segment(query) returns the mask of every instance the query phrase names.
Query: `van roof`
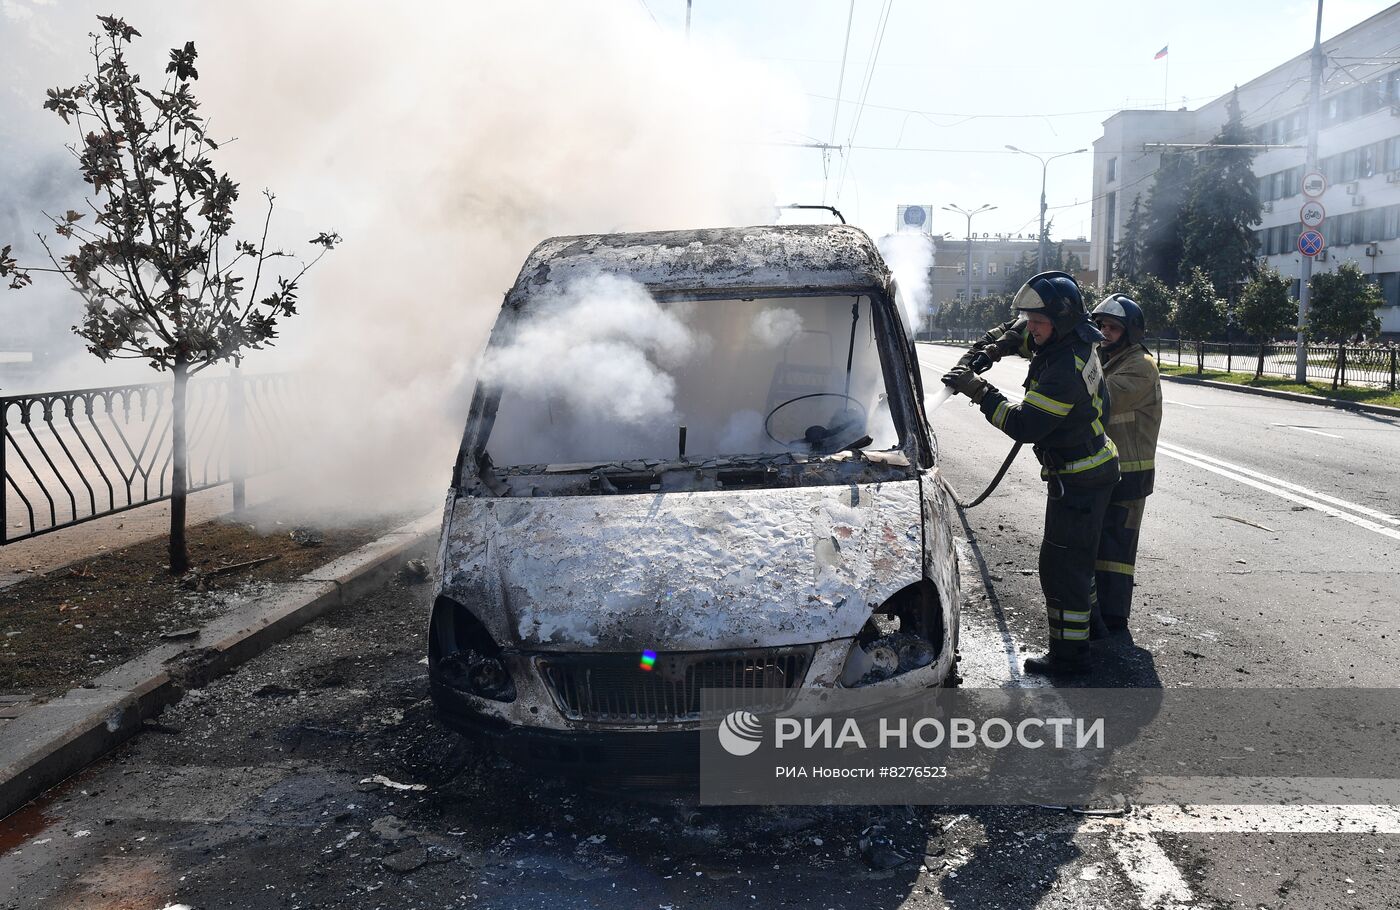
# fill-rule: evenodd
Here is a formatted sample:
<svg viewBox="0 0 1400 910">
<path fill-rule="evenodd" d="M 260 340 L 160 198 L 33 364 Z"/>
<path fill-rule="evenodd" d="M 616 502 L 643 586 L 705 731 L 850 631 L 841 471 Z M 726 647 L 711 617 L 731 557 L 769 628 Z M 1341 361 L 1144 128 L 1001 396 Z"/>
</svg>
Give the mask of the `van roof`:
<svg viewBox="0 0 1400 910">
<path fill-rule="evenodd" d="M 623 275 L 645 285 L 651 293 L 691 294 L 699 298 L 757 296 L 779 291 L 802 295 L 833 293 L 868 293 L 888 287 L 889 273 L 873 242 L 863 230 L 845 225 L 772 225 L 762 226 L 553 237 L 540 243 L 530 254 L 504 303 L 518 309 L 543 286 L 599 274 Z"/>
</svg>

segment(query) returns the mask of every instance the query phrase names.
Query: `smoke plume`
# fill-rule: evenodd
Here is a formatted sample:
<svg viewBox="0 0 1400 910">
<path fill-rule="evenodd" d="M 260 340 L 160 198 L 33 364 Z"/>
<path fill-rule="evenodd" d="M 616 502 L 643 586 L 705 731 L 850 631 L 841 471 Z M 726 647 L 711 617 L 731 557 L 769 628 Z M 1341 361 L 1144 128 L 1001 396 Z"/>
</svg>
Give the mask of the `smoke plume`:
<svg viewBox="0 0 1400 910">
<path fill-rule="evenodd" d="M 932 237 L 921 232 L 907 231 L 883 236 L 878 242 L 880 252 L 894 275 L 900 291 L 900 302 L 910 326 L 915 331 L 921 328 L 924 316 L 931 311 L 932 299 L 931 279 L 934 262 L 935 242 Z"/>
<path fill-rule="evenodd" d="M 167 49 L 192 39 L 200 52 L 198 92 L 216 137 L 238 139 L 222 147 L 215 163 L 243 184 L 242 237 L 261 226 L 257 191 L 266 185 L 279 195 L 270 244 L 301 253 L 318 230 L 338 230 L 346 241 L 306 277 L 299 315 L 286 322 L 278 346 L 247 358 L 248 371 L 296 370 L 320 393 L 306 417 L 296 489 L 305 496 L 372 507 L 437 499 L 447 483 L 485 335 L 519 267 L 533 244 L 550 235 L 770 222 L 774 201 L 761 140 L 802 116 L 800 96 L 755 65 L 658 27 L 638 4 L 541 2 L 372 4 L 311 0 L 291 4 L 262 2 L 177 8 L 134 1 L 121 13 L 146 35 L 138 43 L 154 79 Z M 24 103 L 39 106 L 44 85 L 75 84 L 84 73 L 81 51 L 101 9 L 89 2 L 60 7 L 13 0 L 24 7 L 25 23 L 2 39 L 31 73 Z M 665 407 L 663 387 L 625 404 L 640 411 Z M 635 359 L 610 364 L 617 374 L 639 366 Z"/>
</svg>

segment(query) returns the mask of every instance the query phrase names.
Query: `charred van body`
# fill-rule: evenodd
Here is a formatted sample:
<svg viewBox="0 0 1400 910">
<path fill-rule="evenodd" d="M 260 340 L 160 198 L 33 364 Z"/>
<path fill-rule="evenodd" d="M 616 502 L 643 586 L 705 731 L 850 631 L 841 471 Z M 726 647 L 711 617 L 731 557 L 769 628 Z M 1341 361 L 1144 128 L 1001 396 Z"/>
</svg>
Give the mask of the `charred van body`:
<svg viewBox="0 0 1400 910">
<path fill-rule="evenodd" d="M 701 711 L 701 689 L 740 689 L 756 709 L 780 706 L 803 688 L 858 687 L 902 693 L 953 682 L 960 598 L 950 498 L 923 411 L 918 363 L 887 267 L 865 233 L 847 226 L 782 226 L 553 238 L 534 249 L 509 293 L 488 344 L 445 510 L 428 647 L 432 693 L 440 719 L 462 732 L 488 735 L 513 755 L 566 772 L 642 781 L 694 770 L 697 733 L 718 722 Z M 659 396 L 599 379 L 600 364 L 632 359 Z M 608 328 L 612 300 L 648 326 L 639 341 L 632 324 Z M 559 360 L 590 347 L 561 381 L 540 381 Z"/>
</svg>

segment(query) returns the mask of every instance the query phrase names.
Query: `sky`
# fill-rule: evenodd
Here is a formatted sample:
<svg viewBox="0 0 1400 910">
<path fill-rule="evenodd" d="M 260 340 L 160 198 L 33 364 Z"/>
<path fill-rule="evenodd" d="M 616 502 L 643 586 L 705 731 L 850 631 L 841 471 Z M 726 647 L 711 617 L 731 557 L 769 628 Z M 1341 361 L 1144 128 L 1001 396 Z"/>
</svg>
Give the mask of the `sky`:
<svg viewBox="0 0 1400 910">
<path fill-rule="evenodd" d="M 964 216 L 940 210 L 945 203 L 971 209 L 987 203 L 998 207 L 974 220 L 976 231 L 1017 233 L 1036 230 L 1042 168 L 1037 160 L 1005 151 L 1007 143 L 1047 156 L 1089 147 L 1101 134 L 1101 123 L 1117 110 L 1164 105 L 1198 107 L 1311 47 L 1317 6 L 1308 0 L 1233 0 L 1229 2 L 1124 3 L 1119 0 L 1050 3 L 1027 0 L 969 3 L 892 0 L 881 42 L 876 32 L 886 0 L 854 1 L 822 0 L 692 0 L 692 40 L 732 46 L 740 56 L 758 59 L 798 84 L 806 102 L 805 127 L 781 140 L 855 146 L 846 160 L 834 155 L 826 173 L 819 149 L 794 149 L 784 155 L 778 195 L 795 202 L 836 201 L 848 219 L 877 235 L 894 229 L 897 204 L 933 204 L 933 232 L 965 236 Z M 1092 152 L 1057 159 L 1047 167 L 1047 196 L 1057 237 L 1089 236 Z M 1323 39 L 1384 10 L 1390 4 L 1360 0 L 1324 0 Z M 684 30 L 686 0 L 644 0 L 645 8 L 662 28 Z M 848 16 L 852 24 L 840 110 L 833 133 L 832 122 Z M 873 47 L 878 49 L 867 92 L 861 92 Z M 1164 61 L 1153 57 L 1164 45 L 1170 48 Z"/>
</svg>

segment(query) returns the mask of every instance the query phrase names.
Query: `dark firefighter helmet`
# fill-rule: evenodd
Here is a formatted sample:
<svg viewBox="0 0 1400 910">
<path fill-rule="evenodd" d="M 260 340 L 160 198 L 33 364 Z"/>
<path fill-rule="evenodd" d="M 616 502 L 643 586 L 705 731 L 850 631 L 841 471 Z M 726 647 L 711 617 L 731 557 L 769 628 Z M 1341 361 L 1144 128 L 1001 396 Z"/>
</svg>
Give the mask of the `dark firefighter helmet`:
<svg viewBox="0 0 1400 910">
<path fill-rule="evenodd" d="M 1013 309 L 1024 312 L 1040 312 L 1051 320 L 1058 336 L 1063 337 L 1074 331 L 1084 320 L 1086 313 L 1080 289 L 1073 277 L 1062 271 L 1047 271 L 1031 277 L 1017 293 L 1013 301 Z"/>
<path fill-rule="evenodd" d="M 1105 317 L 1117 320 L 1123 326 L 1128 344 L 1139 344 L 1144 341 L 1146 334 L 1145 316 L 1139 305 L 1129 297 L 1120 293 L 1114 293 L 1103 299 L 1095 308 L 1092 315 L 1096 322 Z"/>
</svg>

